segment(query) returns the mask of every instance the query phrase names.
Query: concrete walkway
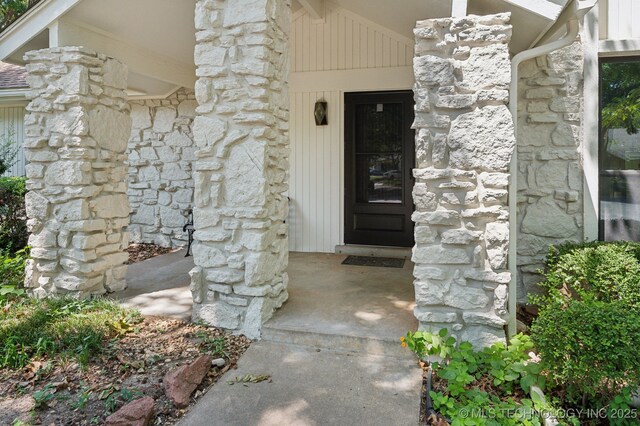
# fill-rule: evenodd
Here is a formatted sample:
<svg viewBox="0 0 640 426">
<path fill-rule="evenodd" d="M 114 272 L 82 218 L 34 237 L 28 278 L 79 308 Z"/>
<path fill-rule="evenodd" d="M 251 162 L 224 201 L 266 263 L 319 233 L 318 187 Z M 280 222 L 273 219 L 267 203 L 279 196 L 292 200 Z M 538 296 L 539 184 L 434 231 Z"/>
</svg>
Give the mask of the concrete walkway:
<svg viewBox="0 0 640 426">
<path fill-rule="evenodd" d="M 398 425 L 416 425 L 418 421 L 421 373 L 413 358 L 399 358 L 369 355 L 364 353 L 342 353 L 299 346 L 261 341 L 252 345 L 239 361 L 238 369 L 229 371 L 202 398 L 187 414 L 178 425 L 183 426 L 236 426 L 283 426 L 340 425 L 349 426 Z M 226 382 L 248 374 L 256 375 L 270 374 L 273 381 L 247 385 L 237 384 L 230 386 Z"/>
<path fill-rule="evenodd" d="M 186 320 L 191 320 L 192 304 L 192 297 L 189 289 L 190 279 L 188 273 L 194 266 L 193 257 L 184 257 L 186 251 L 182 249 L 175 252 L 160 256 L 130 265 L 127 274 L 127 282 L 128 286 L 126 290 L 115 295 L 124 305 L 137 308 L 144 315 L 166 316 Z"/>
<path fill-rule="evenodd" d="M 364 267 L 341 265 L 346 255 L 291 253 L 288 271 L 290 278 L 288 301 L 265 326 L 262 341 L 253 343 L 240 360 L 237 369 L 227 372 L 191 410 L 179 424 L 183 426 L 200 425 L 260 425 L 416 425 L 418 419 L 421 373 L 414 356 L 400 346 L 399 337 L 418 326 L 412 313 L 414 302 L 411 262 L 407 260 L 404 268 Z M 129 266 L 128 278 L 129 289 L 119 295 L 125 304 L 136 307 L 146 315 L 161 315 L 189 319 L 191 311 L 188 271 L 193 267 L 192 257 L 184 258 L 183 250 Z M 225 382 L 247 374 L 272 376 L 272 382 L 230 386 Z"/>
</svg>

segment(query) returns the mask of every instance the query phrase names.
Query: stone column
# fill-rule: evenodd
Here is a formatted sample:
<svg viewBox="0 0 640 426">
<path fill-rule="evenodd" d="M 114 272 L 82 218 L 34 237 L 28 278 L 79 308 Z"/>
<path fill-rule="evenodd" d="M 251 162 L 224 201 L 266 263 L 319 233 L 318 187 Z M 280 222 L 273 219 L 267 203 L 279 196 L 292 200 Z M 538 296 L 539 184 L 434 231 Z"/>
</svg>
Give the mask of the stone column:
<svg viewBox="0 0 640 426">
<path fill-rule="evenodd" d="M 519 78 L 518 178 L 518 260 L 518 302 L 525 302 L 528 294 L 542 291 L 536 284 L 543 279 L 537 272 L 544 269 L 544 262 L 550 245 L 571 241 L 579 242 L 584 240 L 584 201 L 582 156 L 584 135 L 582 126 L 583 106 L 584 55 L 582 42 L 576 41 L 572 45 L 553 52 L 548 55 L 527 61 L 520 65 Z"/>
<path fill-rule="evenodd" d="M 66 294 L 83 297 L 125 289 L 125 281 L 128 239 L 127 229 L 129 213 L 125 159 L 125 151 L 131 128 L 125 89 L 127 85 L 127 67 L 115 60 L 80 47 L 62 47 L 29 52 L 25 55 L 31 103 L 26 107 L 24 149 L 29 164 L 26 169 L 28 179 L 26 201 L 32 260 L 28 264 L 25 285 L 31 294 L 37 297 Z"/>
<path fill-rule="evenodd" d="M 507 13 L 501 15 L 437 19 L 418 22 L 416 30 L 416 50 L 414 59 L 416 112 L 415 119 L 417 164 L 415 171 L 414 201 L 417 210 L 414 214 L 416 244 L 413 253 L 416 299 L 415 313 L 422 329 L 435 330 L 446 327 L 455 335 L 480 347 L 505 340 L 504 324 L 507 317 L 507 287 L 511 277 L 507 269 L 507 254 L 509 239 L 508 187 L 510 162 L 515 144 L 513 121 L 508 108 L 510 77 L 510 60 L 508 48 L 512 30 Z"/>
<path fill-rule="evenodd" d="M 251 338 L 259 338 L 262 325 L 287 298 L 288 229 L 284 222 L 287 215 L 288 161 L 288 110 L 289 30 L 291 10 L 290 0 L 198 0 L 196 7 L 196 39 L 195 58 L 198 80 L 195 87 L 198 105 L 193 134 L 197 148 L 194 166 L 194 216 L 195 232 L 194 258 L 196 266 L 191 272 L 191 288 L 194 300 L 193 318 L 208 324 L 242 333 Z"/>
</svg>

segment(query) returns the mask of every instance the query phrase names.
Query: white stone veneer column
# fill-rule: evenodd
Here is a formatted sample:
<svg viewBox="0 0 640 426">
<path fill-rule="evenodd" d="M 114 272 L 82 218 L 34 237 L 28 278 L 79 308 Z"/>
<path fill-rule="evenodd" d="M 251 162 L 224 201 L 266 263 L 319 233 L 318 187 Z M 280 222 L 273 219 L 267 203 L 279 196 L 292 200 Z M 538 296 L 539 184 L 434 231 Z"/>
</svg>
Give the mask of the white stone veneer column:
<svg viewBox="0 0 640 426">
<path fill-rule="evenodd" d="M 446 327 L 455 335 L 480 347 L 505 340 L 504 324 L 507 317 L 507 287 L 511 277 L 507 269 L 507 252 L 509 240 L 508 207 L 509 166 L 515 144 L 513 121 L 508 108 L 510 77 L 510 61 L 508 47 L 512 31 L 508 13 L 490 16 L 473 16 L 419 21 L 415 30 L 416 50 L 414 59 L 416 114 L 416 160 L 414 198 L 416 209 L 412 219 L 416 222 L 413 256 L 417 308 L 415 313 L 422 329 L 435 330 Z"/>
<path fill-rule="evenodd" d="M 196 266 L 191 272 L 191 287 L 194 300 L 193 318 L 212 325 L 242 333 L 251 338 L 259 338 L 262 325 L 288 297 L 286 268 L 288 260 L 287 218 L 288 134 L 288 91 L 289 53 L 288 40 L 291 11 L 290 0 L 199 0 L 196 5 L 196 39 L 195 58 L 198 80 L 195 87 L 198 106 L 193 132 L 196 146 L 194 210 L 195 234 L 194 258 Z"/>
<path fill-rule="evenodd" d="M 195 159 L 195 148 L 192 129 L 197 104 L 192 90 L 181 89 L 164 100 L 131 101 L 132 130 L 128 150 L 129 189 L 128 194 L 132 212 L 130 220 L 129 231 L 132 243 L 154 243 L 164 247 L 186 246 L 188 235 L 183 230 L 189 211 L 193 205 L 193 185 L 192 164 Z"/>
<path fill-rule="evenodd" d="M 522 63 L 519 72 L 519 82 L 518 193 L 518 292 L 518 302 L 526 302 L 527 294 L 541 292 L 537 285 L 543 278 L 536 272 L 543 269 L 550 245 L 571 241 L 579 242 L 584 240 L 584 206 L 582 146 L 584 137 L 582 128 L 584 64 L 583 45 L 579 40 L 570 46 Z"/>
<path fill-rule="evenodd" d="M 28 179 L 26 201 L 32 260 L 28 262 L 25 284 L 30 293 L 37 297 L 65 294 L 86 297 L 125 288 L 128 235 L 126 231 L 129 213 L 124 155 L 131 128 L 125 89 L 127 85 L 127 68 L 118 61 L 80 47 L 62 47 L 29 52 L 25 55 L 31 102 L 26 108 L 24 149 L 29 163 L 26 169 Z"/>
</svg>

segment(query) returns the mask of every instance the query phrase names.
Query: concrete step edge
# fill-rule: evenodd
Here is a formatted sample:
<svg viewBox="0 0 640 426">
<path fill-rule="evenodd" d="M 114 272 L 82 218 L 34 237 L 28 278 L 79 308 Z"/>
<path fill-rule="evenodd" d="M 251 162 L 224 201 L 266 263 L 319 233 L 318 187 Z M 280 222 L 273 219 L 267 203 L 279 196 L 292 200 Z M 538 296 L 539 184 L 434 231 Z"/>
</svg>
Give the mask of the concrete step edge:
<svg viewBox="0 0 640 426">
<path fill-rule="evenodd" d="M 262 332 L 262 340 L 278 343 L 292 344 L 320 349 L 380 356 L 386 356 L 398 358 L 405 358 L 413 356 L 410 351 L 401 347 L 399 340 L 383 339 L 374 337 L 330 334 L 293 328 L 286 328 L 280 327 L 276 328 L 265 326 Z"/>
<path fill-rule="evenodd" d="M 412 255 L 412 249 L 400 247 L 380 246 L 354 245 L 338 245 L 334 247 L 336 255 L 337 254 L 363 256 L 377 257 L 400 258 L 410 260 Z"/>
</svg>

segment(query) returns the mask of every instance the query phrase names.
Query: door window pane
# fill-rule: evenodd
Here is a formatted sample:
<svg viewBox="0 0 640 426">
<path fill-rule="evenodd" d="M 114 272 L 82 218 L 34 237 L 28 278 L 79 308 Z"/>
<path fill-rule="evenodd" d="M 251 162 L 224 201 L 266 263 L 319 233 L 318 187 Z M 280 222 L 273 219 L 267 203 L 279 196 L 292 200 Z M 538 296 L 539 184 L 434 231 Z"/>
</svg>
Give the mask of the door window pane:
<svg viewBox="0 0 640 426">
<path fill-rule="evenodd" d="M 402 203 L 402 154 L 371 155 L 365 154 L 356 155 L 356 201 L 359 203 Z"/>
<path fill-rule="evenodd" d="M 401 103 L 356 104 L 355 118 L 356 202 L 361 203 L 402 203 L 403 197 L 403 172 L 402 168 L 403 160 L 403 108 Z"/>
<path fill-rule="evenodd" d="M 640 61 L 636 60 L 617 61 L 601 63 L 601 121 L 599 157 L 600 161 L 600 216 L 601 238 L 608 241 L 621 240 L 629 240 L 640 241 L 640 67 Z"/>
</svg>

